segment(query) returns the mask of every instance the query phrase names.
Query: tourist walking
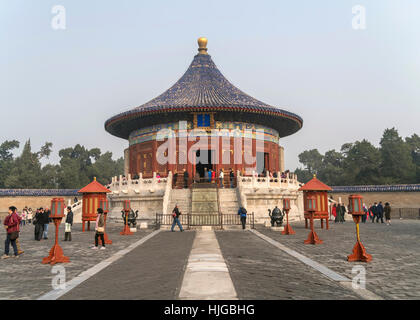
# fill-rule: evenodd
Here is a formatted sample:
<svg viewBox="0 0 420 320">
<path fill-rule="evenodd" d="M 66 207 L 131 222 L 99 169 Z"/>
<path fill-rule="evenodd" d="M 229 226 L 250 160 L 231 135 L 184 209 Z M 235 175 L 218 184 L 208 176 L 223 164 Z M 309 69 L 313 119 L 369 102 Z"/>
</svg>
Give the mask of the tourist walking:
<svg viewBox="0 0 420 320">
<path fill-rule="evenodd" d="M 28 224 L 32 224 L 33 214 L 33 212 L 31 208 L 28 209 L 27 220 Z"/>
<path fill-rule="evenodd" d="M 389 203 L 387 202 L 386 201 L 384 209 L 385 217 L 387 225 L 391 225 L 391 207 Z"/>
<path fill-rule="evenodd" d="M 230 180 L 230 187 L 233 188 L 234 186 L 234 173 L 231 167 L 230 169 L 230 174 L 229 172 Z"/>
<path fill-rule="evenodd" d="M 366 207 L 365 203 L 363 203 L 363 209 L 362 207 L 364 214 L 362 216 L 362 223 L 365 223 L 367 218 L 368 212 L 367 205 Z"/>
<path fill-rule="evenodd" d="M 20 220 L 16 212 L 18 208 L 11 206 L 8 210 L 8 216 L 5 218 L 3 223 L 7 233 L 5 243 L 5 247 L 4 254 L 1 259 L 5 259 L 10 257 L 9 255 L 10 245 L 12 245 L 14 252 L 14 256 L 16 259 L 19 255 L 17 246 L 16 241 L 19 236 L 19 228 Z"/>
<path fill-rule="evenodd" d="M 381 200 L 377 206 L 377 218 L 376 222 L 379 223 L 379 219 L 381 219 L 381 223 L 384 223 L 383 218 L 384 213 L 384 209 L 382 205 L 382 204 Z"/>
<path fill-rule="evenodd" d="M 338 222 L 336 221 L 337 219 L 337 207 L 336 203 L 334 203 L 331 209 L 331 214 L 334 218 L 335 222 Z"/>
<path fill-rule="evenodd" d="M 73 222 L 73 213 L 71 209 L 71 206 L 68 206 L 67 209 L 67 213 L 65 223 L 65 236 L 64 241 L 71 241 L 71 229 Z"/>
<path fill-rule="evenodd" d="M 341 207 L 340 203 L 337 203 L 336 208 L 336 215 L 334 223 L 335 221 L 335 223 L 340 222 L 341 222 Z"/>
<path fill-rule="evenodd" d="M 181 213 L 178 208 L 176 204 L 172 212 L 173 220 L 172 226 L 171 227 L 171 231 L 174 232 L 174 229 L 175 225 L 179 225 L 177 226 L 179 227 L 181 232 L 184 231 L 182 226 L 179 220 L 179 215 L 180 217 Z"/>
<path fill-rule="evenodd" d="M 372 214 L 372 223 L 376 222 L 375 221 L 375 219 L 377 215 L 377 204 L 375 201 L 374 203 L 371 207 L 370 210 Z"/>
<path fill-rule="evenodd" d="M 35 216 L 33 220 L 33 225 L 35 226 L 34 231 L 34 236 L 35 240 L 39 241 L 42 239 L 43 231 L 43 224 L 44 226 L 43 219 L 43 208 L 40 208 L 36 210 Z"/>
<path fill-rule="evenodd" d="M 188 182 L 189 176 L 188 172 L 184 169 L 183 170 L 184 174 L 183 172 L 184 186 L 184 188 L 187 188 L 188 186 Z"/>
<path fill-rule="evenodd" d="M 48 238 L 48 232 L 50 220 L 50 210 L 46 207 L 43 212 L 42 218 L 43 218 L 43 237 L 46 241 Z"/>
<path fill-rule="evenodd" d="M 208 182 L 211 183 L 212 173 L 212 169 L 209 169 L 207 173 L 208 175 Z"/>
<path fill-rule="evenodd" d="M 242 225 L 242 229 L 245 230 L 246 226 L 246 223 L 247 211 L 244 207 L 240 207 L 238 211 L 238 215 L 240 215 L 240 220 Z"/>
<path fill-rule="evenodd" d="M 224 188 L 223 187 L 224 174 L 223 169 L 220 169 L 219 177 L 220 187 L 220 188 Z"/>
<path fill-rule="evenodd" d="M 346 207 L 343 202 L 341 205 L 341 223 L 345 222 L 345 215 L 347 211 Z"/>
<path fill-rule="evenodd" d="M 91 248 L 94 249 L 98 249 L 99 239 L 100 237 L 102 244 L 101 250 L 105 249 L 105 244 L 104 235 L 105 229 L 104 227 L 105 223 L 104 214 L 102 208 L 98 208 L 97 211 L 97 216 L 95 230 L 95 246 Z"/>
<path fill-rule="evenodd" d="M 212 182 L 215 182 L 216 174 L 215 170 L 211 170 L 211 176 Z"/>
</svg>

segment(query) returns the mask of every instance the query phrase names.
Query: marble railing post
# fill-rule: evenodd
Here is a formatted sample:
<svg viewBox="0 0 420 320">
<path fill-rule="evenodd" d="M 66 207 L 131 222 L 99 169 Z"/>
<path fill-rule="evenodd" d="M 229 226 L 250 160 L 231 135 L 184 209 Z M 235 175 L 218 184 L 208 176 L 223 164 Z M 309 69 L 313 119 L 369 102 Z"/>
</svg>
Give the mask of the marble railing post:
<svg viewBox="0 0 420 320">
<path fill-rule="evenodd" d="M 152 185 L 152 189 L 155 190 L 156 188 L 157 180 L 156 176 L 156 172 L 153 172 Z"/>
<path fill-rule="evenodd" d="M 265 180 L 266 178 L 265 184 L 267 188 L 270 186 L 270 173 L 267 169 L 266 174 Z"/>
<path fill-rule="evenodd" d="M 143 181 L 143 174 L 141 173 L 139 173 L 139 176 L 138 185 L 140 191 L 142 189 Z"/>
</svg>

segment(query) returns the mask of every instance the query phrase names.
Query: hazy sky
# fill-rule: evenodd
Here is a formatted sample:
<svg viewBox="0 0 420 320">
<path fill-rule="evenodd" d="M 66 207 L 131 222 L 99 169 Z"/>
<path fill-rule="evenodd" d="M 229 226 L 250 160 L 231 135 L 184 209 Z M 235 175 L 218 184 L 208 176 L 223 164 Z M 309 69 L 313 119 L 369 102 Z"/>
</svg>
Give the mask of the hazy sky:
<svg viewBox="0 0 420 320">
<path fill-rule="evenodd" d="M 406 0 L 342 0 L 202 1 L 74 0 L 0 0 L 0 141 L 16 139 L 22 142 L 30 138 L 36 151 L 46 140 L 54 143 L 54 153 L 50 160 L 58 161 L 58 150 L 79 143 L 89 148 L 96 147 L 114 152 L 114 157 L 121 156 L 128 143 L 107 133 L 103 124 L 109 117 L 147 102 L 167 89 L 181 77 L 197 52 L 197 37 L 208 37 L 208 52 L 225 77 L 241 90 L 262 101 L 298 114 L 304 119 L 304 126 L 299 132 L 282 140 L 285 151 L 286 168 L 293 170 L 298 166 L 298 153 L 314 147 L 322 152 L 340 148 L 343 143 L 366 138 L 377 146 L 385 128 L 396 127 L 403 137 L 420 132 L 420 1 Z M 352 7 L 361 4 L 366 8 L 366 30 L 352 29 Z M 55 15 L 51 11 L 56 4 L 66 8 L 66 30 L 54 30 L 50 23 Z"/>
</svg>

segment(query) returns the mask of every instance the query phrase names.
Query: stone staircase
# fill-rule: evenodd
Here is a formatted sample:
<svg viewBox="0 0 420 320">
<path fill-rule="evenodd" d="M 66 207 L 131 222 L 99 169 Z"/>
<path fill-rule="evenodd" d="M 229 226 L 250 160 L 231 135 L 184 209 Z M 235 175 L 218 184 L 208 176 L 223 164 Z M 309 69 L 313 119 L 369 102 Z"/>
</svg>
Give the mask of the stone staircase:
<svg viewBox="0 0 420 320">
<path fill-rule="evenodd" d="M 217 190 L 216 188 L 193 188 L 191 192 L 192 192 L 191 199 L 191 213 L 196 215 L 205 214 L 213 214 L 217 215 L 218 213 Z"/>
<path fill-rule="evenodd" d="M 221 189 L 218 189 L 220 202 L 220 209 L 222 214 L 237 214 L 239 208 L 239 204 L 237 194 L 236 188 L 228 189 L 229 188 L 225 188 Z"/>
<path fill-rule="evenodd" d="M 187 214 L 191 213 L 191 190 L 189 189 L 172 189 L 171 193 L 170 200 L 166 214 L 172 214 L 172 210 L 173 210 L 176 204 L 178 204 L 178 207 L 182 214 Z"/>
</svg>

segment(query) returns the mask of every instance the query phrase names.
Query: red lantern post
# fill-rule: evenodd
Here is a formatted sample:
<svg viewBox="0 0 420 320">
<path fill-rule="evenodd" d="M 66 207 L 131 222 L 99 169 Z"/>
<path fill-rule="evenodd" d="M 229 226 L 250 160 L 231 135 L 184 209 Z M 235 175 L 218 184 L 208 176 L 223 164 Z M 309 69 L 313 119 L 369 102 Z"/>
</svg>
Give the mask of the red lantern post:
<svg viewBox="0 0 420 320">
<path fill-rule="evenodd" d="M 64 215 L 64 198 L 53 198 L 51 202 L 51 218 L 52 218 L 56 228 L 56 232 L 55 243 L 51 249 L 48 257 L 43 258 L 42 263 L 45 264 L 49 263 L 53 265 L 57 263 L 66 263 L 70 262 L 68 257 L 64 256 L 62 248 L 58 245 L 58 236 L 59 226 Z"/>
<path fill-rule="evenodd" d="M 359 225 L 361 217 L 364 214 L 362 206 L 362 196 L 358 195 L 349 195 L 349 211 L 352 216 L 354 221 L 356 225 L 356 231 L 357 241 L 353 249 L 353 253 L 347 257 L 349 262 L 357 261 L 368 262 L 372 260 L 372 256 L 366 253 L 366 251 L 363 245 L 360 240 Z"/>
<path fill-rule="evenodd" d="M 313 217 L 317 207 L 316 198 L 313 196 L 308 196 L 307 199 L 307 210 L 310 214 L 310 226 L 311 230 L 308 236 L 307 240 L 304 241 L 305 244 L 322 244 L 323 242 L 324 241 L 320 240 L 318 236 L 314 230 Z"/>
<path fill-rule="evenodd" d="M 120 232 L 120 235 L 131 235 L 133 234 L 130 230 L 128 223 L 128 215 L 131 211 L 131 209 L 130 200 L 124 200 L 124 206 L 123 210 L 125 214 L 125 223 L 124 228 L 122 232 Z"/>
<path fill-rule="evenodd" d="M 285 210 L 286 214 L 286 225 L 284 228 L 284 232 L 283 230 L 282 234 L 287 235 L 291 235 L 295 234 L 294 230 L 292 228 L 289 224 L 288 216 L 290 208 L 290 199 L 286 198 L 284 199 L 283 200 L 283 209 Z"/>
<path fill-rule="evenodd" d="M 109 239 L 107 234 L 106 231 L 106 223 L 107 215 L 109 211 L 109 202 L 105 197 L 104 199 L 100 199 L 99 204 L 99 208 L 101 208 L 103 210 L 104 214 L 104 236 L 105 244 L 112 244 L 112 240 Z M 100 240 L 99 238 L 99 242 L 102 242 L 101 238 Z"/>
</svg>

